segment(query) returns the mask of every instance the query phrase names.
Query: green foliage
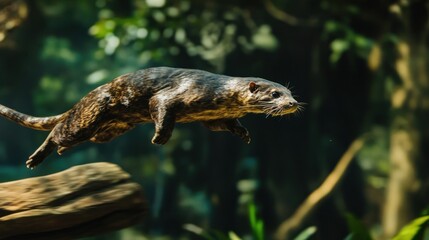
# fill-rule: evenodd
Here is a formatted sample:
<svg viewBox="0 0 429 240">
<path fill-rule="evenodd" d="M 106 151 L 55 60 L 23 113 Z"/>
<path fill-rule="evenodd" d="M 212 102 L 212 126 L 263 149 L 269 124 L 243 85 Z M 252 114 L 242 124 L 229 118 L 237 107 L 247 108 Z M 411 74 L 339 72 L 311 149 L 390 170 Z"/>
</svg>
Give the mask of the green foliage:
<svg viewBox="0 0 429 240">
<path fill-rule="evenodd" d="M 317 227 L 313 226 L 311 226 L 305 229 L 300 233 L 298 235 L 294 240 L 307 240 L 311 238 L 316 232 L 317 231 Z"/>
<path fill-rule="evenodd" d="M 373 45 L 373 40 L 357 32 L 347 24 L 345 24 L 342 22 L 332 20 L 328 21 L 324 24 L 324 36 L 326 39 L 333 38 L 330 45 L 331 49 L 330 61 L 335 64 L 337 63 L 344 54 L 349 51 L 354 54 L 362 58 L 366 59 L 368 56 Z"/>
<path fill-rule="evenodd" d="M 264 238 L 264 225 L 263 220 L 258 218 L 257 213 L 257 208 L 255 204 L 253 202 L 249 204 L 249 208 L 248 210 L 250 225 L 252 231 L 253 237 L 254 235 L 255 240 L 263 240 Z"/>
<path fill-rule="evenodd" d="M 99 20 L 90 28 L 89 33 L 98 39 L 100 47 L 105 51 L 101 55 L 119 55 L 123 52 L 127 52 L 126 56 L 135 58 L 135 61 L 141 65 L 149 65 L 160 61 L 164 62 L 170 59 L 175 59 L 180 56 L 187 55 L 192 58 L 199 58 L 211 64 L 219 73 L 224 69 L 226 56 L 236 50 L 238 46 L 244 51 L 248 52 L 258 49 L 273 51 L 278 47 L 278 42 L 269 25 L 265 24 L 257 24 L 247 17 L 247 12 L 238 7 L 222 7 L 222 5 L 200 4 L 192 4 L 190 0 L 185 0 L 173 5 L 170 1 L 161 1 L 156 4 L 143 1 L 134 2 L 132 13 L 128 16 L 118 16 L 110 9 L 112 4 L 105 2 L 99 5 L 100 9 Z M 174 60 L 170 63 L 174 65 Z"/>
<path fill-rule="evenodd" d="M 191 224 L 186 224 L 184 227 L 185 230 L 192 232 L 197 235 L 207 240 L 241 240 L 241 238 L 237 236 L 234 232 L 230 231 L 227 235 L 219 231 L 215 230 L 205 230 L 195 225 Z M 250 226 L 254 240 L 265 240 L 264 233 L 264 225 L 263 220 L 258 217 L 256 204 L 252 202 L 248 206 L 248 214 Z M 315 227 L 310 227 L 302 232 L 295 240 L 306 240 L 316 231 Z"/>
<path fill-rule="evenodd" d="M 231 230 L 228 234 L 230 240 L 240 240 L 242 239 L 233 232 Z"/>
<path fill-rule="evenodd" d="M 184 224 L 184 229 L 197 235 L 204 239 L 209 240 L 241 240 L 240 236 L 239 238 L 233 231 L 228 232 L 228 235 L 216 230 L 205 230 L 195 225 L 191 224 Z"/>
<path fill-rule="evenodd" d="M 345 216 L 350 233 L 347 237 L 346 239 L 349 240 L 372 240 L 372 238 L 367 228 L 363 225 L 359 219 L 358 219 L 353 215 L 349 213 L 346 213 Z"/>
<path fill-rule="evenodd" d="M 428 226 L 429 220 L 429 216 L 423 216 L 413 220 L 412 222 L 403 227 L 400 231 L 393 239 L 394 240 L 421 240 L 425 239 L 425 232 Z"/>
</svg>

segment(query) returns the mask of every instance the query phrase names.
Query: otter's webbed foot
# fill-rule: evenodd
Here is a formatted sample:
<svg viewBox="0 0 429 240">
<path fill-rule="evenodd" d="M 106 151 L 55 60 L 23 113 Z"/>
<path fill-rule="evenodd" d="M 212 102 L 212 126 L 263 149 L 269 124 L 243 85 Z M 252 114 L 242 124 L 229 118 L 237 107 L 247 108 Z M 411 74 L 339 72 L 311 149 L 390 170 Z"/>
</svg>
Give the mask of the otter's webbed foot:
<svg viewBox="0 0 429 240">
<path fill-rule="evenodd" d="M 251 140 L 250 134 L 246 128 L 242 126 L 238 119 L 219 119 L 221 120 L 216 120 L 203 122 L 204 125 L 208 128 L 213 131 L 229 131 L 234 134 L 240 137 L 245 143 L 250 144 Z"/>
<path fill-rule="evenodd" d="M 42 162 L 47 156 L 53 152 L 56 147 L 56 144 L 48 137 L 44 142 L 29 158 L 26 162 L 27 169 L 28 168 L 32 169 L 34 168 Z"/>
</svg>

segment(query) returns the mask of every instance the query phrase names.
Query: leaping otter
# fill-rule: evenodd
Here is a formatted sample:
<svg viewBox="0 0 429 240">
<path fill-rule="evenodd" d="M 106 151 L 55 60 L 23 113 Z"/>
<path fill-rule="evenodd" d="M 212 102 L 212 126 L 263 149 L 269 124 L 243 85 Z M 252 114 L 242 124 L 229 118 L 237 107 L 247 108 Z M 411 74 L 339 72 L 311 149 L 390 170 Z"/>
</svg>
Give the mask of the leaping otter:
<svg viewBox="0 0 429 240">
<path fill-rule="evenodd" d="M 38 130 L 51 131 L 45 141 L 29 158 L 26 162 L 27 168 L 34 168 L 39 164 L 56 148 L 60 155 L 66 150 L 87 140 L 98 143 L 107 142 L 132 129 L 139 123 L 154 122 L 155 126 L 155 133 L 152 139 L 152 144 L 165 144 L 171 136 L 176 122 L 183 123 L 197 121 L 201 122 L 212 131 L 228 131 L 240 137 L 244 142 L 249 143 L 251 139 L 248 131 L 237 119 L 249 113 L 263 113 L 268 115 L 277 116 L 285 115 L 299 110 L 301 106 L 292 96 L 290 90 L 284 86 L 264 79 L 251 77 L 233 77 L 211 73 L 199 70 L 164 67 L 150 68 L 119 76 L 112 81 L 95 89 L 84 97 L 68 111 L 59 115 L 41 118 L 30 116 L 0 105 L 0 115 L 23 126 Z"/>
</svg>

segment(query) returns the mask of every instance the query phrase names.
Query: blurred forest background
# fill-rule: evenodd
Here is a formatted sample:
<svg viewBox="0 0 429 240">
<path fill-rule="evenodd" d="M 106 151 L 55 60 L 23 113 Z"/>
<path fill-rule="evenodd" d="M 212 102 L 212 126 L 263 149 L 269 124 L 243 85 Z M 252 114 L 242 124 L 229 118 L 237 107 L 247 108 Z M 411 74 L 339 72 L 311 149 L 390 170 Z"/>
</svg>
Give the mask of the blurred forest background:
<svg viewBox="0 0 429 240">
<path fill-rule="evenodd" d="M 308 195 L 321 184 L 353 141 L 364 135 L 368 136 L 339 184 L 289 236 L 293 237 L 313 225 L 316 230 L 310 239 L 344 239 L 358 226 L 369 231 L 373 239 L 390 239 L 406 224 L 414 218 L 428 214 L 429 196 L 429 69 L 428 57 L 429 33 L 429 2 L 424 0 L 370 1 L 304 0 L 298 1 L 262 0 L 93 0 L 39 0 L 35 1 L 1 0 L 0 5 L 0 103 L 26 113 L 38 116 L 56 115 L 67 110 L 89 91 L 121 74 L 152 66 L 196 68 L 233 76 L 256 76 L 289 85 L 299 101 L 307 103 L 305 111 L 299 115 L 281 118 L 266 118 L 262 116 L 246 116 L 242 121 L 252 134 L 252 143 L 247 145 L 228 133 L 213 133 L 197 124 L 178 125 L 169 143 L 162 147 L 150 145 L 153 124 L 143 125 L 110 143 L 99 145 L 86 143 L 62 156 L 53 155 L 33 172 L 25 168 L 25 160 L 44 140 L 46 133 L 24 128 L 0 118 L 0 181 L 7 181 L 56 172 L 74 165 L 100 161 L 115 162 L 130 173 L 144 187 L 150 210 L 146 223 L 96 239 L 201 239 L 198 233 L 202 229 L 227 234 L 230 230 L 244 239 L 259 239 L 263 227 L 266 239 L 272 238 L 283 221 L 291 216 Z M 256 207 L 257 221 L 249 216 L 249 204 Z"/>
</svg>

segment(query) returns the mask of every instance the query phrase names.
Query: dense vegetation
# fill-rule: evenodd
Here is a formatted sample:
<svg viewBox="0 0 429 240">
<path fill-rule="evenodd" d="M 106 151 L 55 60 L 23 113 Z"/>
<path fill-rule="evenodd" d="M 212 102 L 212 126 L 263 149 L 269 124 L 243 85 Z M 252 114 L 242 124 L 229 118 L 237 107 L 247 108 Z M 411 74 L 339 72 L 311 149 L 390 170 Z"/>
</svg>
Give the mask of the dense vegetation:
<svg viewBox="0 0 429 240">
<path fill-rule="evenodd" d="M 99 238 L 114 239 L 145 235 L 150 239 L 163 236 L 167 239 L 194 238 L 199 234 L 211 239 L 247 237 L 272 239 L 282 222 L 290 217 L 309 194 L 321 184 L 353 141 L 364 136 L 363 147 L 357 152 L 339 184 L 290 234 L 296 236 L 301 233 L 315 239 L 343 239 L 348 235 L 357 239 L 373 238 L 390 239 L 407 223 L 420 216 L 400 239 L 409 239 L 409 234 L 421 234 L 428 221 L 426 208 L 429 203 L 429 65 L 428 61 L 429 27 L 429 6 L 425 0 L 397 1 L 353 1 L 319 0 L 315 1 L 245 0 L 214 1 L 180 0 L 98 0 L 94 1 L 40 0 L 36 1 L 2 0 L 0 4 L 0 103 L 26 113 L 38 116 L 52 115 L 64 112 L 89 91 L 121 74 L 152 66 L 166 66 L 196 68 L 234 76 L 258 76 L 290 86 L 299 101 L 308 103 L 301 115 L 282 118 L 266 118 L 262 116 L 248 116 L 242 120 L 253 136 L 252 144 L 246 145 L 230 134 L 209 132 L 198 124 L 178 125 L 168 145 L 160 147 L 149 144 L 154 129 L 151 124 L 141 126 L 108 144 L 85 144 L 62 156 L 52 156 L 34 171 L 26 170 L 24 162 L 48 134 L 29 130 L 0 118 L 0 181 L 6 181 L 55 172 L 73 165 L 99 161 L 116 162 L 143 185 L 150 204 L 150 215 L 146 224 Z"/>
</svg>

